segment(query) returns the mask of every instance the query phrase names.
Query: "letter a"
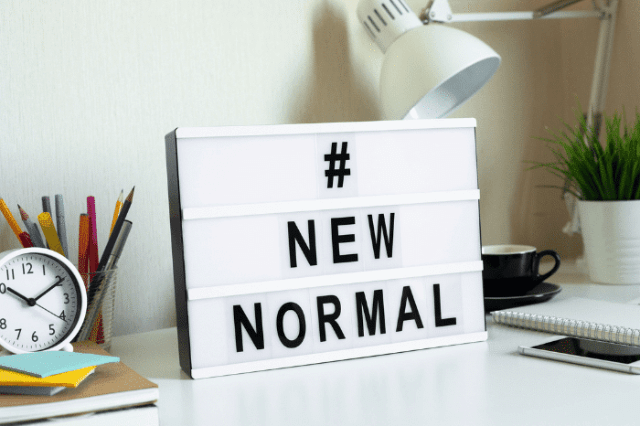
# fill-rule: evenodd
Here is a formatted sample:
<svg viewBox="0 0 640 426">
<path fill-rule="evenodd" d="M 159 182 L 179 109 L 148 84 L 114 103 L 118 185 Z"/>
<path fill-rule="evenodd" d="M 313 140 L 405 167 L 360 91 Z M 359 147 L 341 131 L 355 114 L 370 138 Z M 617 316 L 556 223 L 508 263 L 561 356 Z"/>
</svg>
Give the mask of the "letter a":
<svg viewBox="0 0 640 426">
<path fill-rule="evenodd" d="M 423 328 L 423 324 L 420 316 L 414 299 L 412 293 L 410 286 L 404 286 L 402 293 L 398 319 L 396 332 L 401 332 L 403 328 L 403 323 L 408 320 L 415 320 L 417 328 Z M 409 312 L 405 312 L 407 303 L 408 301 L 411 309 Z"/>
</svg>

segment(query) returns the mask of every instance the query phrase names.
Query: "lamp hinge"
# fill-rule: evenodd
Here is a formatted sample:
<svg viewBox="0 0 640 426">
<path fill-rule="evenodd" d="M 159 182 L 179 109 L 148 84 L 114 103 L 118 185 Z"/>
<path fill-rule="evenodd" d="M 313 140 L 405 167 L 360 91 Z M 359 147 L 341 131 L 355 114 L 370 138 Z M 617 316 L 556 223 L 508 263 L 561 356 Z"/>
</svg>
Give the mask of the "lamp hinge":
<svg viewBox="0 0 640 426">
<path fill-rule="evenodd" d="M 435 22 L 449 22 L 453 19 L 453 14 L 450 6 L 447 0 L 431 0 L 427 5 L 422 11 L 419 17 L 424 23 Z"/>
</svg>

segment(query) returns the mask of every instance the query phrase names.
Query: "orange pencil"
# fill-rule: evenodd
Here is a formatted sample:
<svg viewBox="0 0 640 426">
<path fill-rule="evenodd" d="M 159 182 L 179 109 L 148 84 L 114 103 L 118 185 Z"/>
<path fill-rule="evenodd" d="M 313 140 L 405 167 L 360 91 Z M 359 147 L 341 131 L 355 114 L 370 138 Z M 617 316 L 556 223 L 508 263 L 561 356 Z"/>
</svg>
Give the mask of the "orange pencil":
<svg viewBox="0 0 640 426">
<path fill-rule="evenodd" d="M 90 281 L 90 277 L 88 277 L 88 257 L 90 237 L 90 226 L 88 214 L 81 214 L 79 224 L 79 232 L 78 255 L 78 270 L 85 281 L 85 287 L 87 288 Z"/>
<path fill-rule="evenodd" d="M 0 200 L 0 209 L 12 230 L 20 242 L 23 244 L 22 240 L 20 236 L 23 232 L 16 221 L 5 202 L 1 197 Z"/>
</svg>

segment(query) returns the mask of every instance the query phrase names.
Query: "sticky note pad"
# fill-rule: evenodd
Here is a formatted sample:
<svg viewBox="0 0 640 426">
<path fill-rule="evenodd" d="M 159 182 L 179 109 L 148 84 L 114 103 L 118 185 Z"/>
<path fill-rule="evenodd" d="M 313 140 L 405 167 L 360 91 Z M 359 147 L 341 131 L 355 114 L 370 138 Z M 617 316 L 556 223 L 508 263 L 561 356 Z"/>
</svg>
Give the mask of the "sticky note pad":
<svg viewBox="0 0 640 426">
<path fill-rule="evenodd" d="M 0 370 L 0 386 L 18 386 L 53 387 L 69 387 L 73 388 L 78 386 L 83 380 L 95 370 L 95 366 L 88 367 L 42 378 L 38 378 L 31 375 L 5 370 Z"/>
<path fill-rule="evenodd" d="M 70 352 L 56 351 L 41 352 L 13 355 L 0 358 L 0 368 L 41 378 L 76 370 L 92 366 L 96 366 L 108 363 L 119 362 L 119 357 Z"/>
</svg>

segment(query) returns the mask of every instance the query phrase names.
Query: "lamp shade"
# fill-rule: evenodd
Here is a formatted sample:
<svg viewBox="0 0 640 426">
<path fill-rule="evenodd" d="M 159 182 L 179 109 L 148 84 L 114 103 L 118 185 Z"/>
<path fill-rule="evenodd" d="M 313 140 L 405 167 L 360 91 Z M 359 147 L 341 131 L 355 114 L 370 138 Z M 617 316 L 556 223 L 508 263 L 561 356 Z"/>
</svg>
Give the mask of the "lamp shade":
<svg viewBox="0 0 640 426">
<path fill-rule="evenodd" d="M 465 32 L 439 24 L 431 24 L 416 28 L 403 34 L 387 50 L 382 66 L 380 82 L 380 94 L 385 117 L 390 119 L 413 118 L 438 118 L 447 116 L 477 92 L 491 77 L 497 71 L 501 58 L 485 43 Z"/>
<path fill-rule="evenodd" d="M 501 59 L 499 55 L 485 43 L 466 32 L 437 23 L 422 25 L 416 15 L 406 7 L 392 9 L 396 5 L 402 5 L 401 0 L 385 0 L 380 4 L 370 0 L 361 0 L 358 9 L 358 14 L 369 34 L 378 44 L 385 54 L 380 77 L 380 93 L 385 119 L 404 119 L 439 118 L 447 116 L 477 92 L 491 77 L 498 69 Z M 386 8 L 385 2 L 391 2 Z M 403 11 L 401 17 L 397 11 Z"/>
</svg>

